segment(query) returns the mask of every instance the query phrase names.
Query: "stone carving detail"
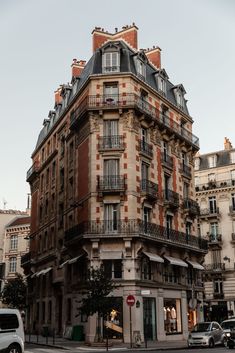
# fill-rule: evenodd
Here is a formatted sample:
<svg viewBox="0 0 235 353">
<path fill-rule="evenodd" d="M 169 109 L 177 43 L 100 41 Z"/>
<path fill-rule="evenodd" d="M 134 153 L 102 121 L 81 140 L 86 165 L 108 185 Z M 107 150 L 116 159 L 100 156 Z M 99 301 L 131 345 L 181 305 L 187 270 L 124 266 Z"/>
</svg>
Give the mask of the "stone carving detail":
<svg viewBox="0 0 235 353">
<path fill-rule="evenodd" d="M 90 114 L 90 128 L 91 132 L 98 132 L 100 131 L 99 118 L 97 115 Z"/>
<path fill-rule="evenodd" d="M 162 138 L 161 134 L 159 130 L 156 126 L 152 126 L 154 127 L 151 127 L 150 132 L 150 139 L 152 143 L 156 144 L 161 145 Z"/>
<path fill-rule="evenodd" d="M 140 127 L 140 124 L 133 111 L 128 111 L 127 113 L 123 115 L 123 127 L 124 129 L 133 130 L 136 132 L 138 132 Z"/>
</svg>

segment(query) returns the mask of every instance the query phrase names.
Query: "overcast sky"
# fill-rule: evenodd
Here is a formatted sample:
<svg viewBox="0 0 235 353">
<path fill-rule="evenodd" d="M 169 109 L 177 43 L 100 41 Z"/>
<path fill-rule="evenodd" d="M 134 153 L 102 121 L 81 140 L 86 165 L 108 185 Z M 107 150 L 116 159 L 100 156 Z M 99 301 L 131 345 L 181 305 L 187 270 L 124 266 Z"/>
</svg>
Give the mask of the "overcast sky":
<svg viewBox="0 0 235 353">
<path fill-rule="evenodd" d="M 173 84 L 183 83 L 187 93 L 189 111 L 194 120 L 193 133 L 200 138 L 201 153 L 223 149 L 224 136 L 229 137 L 235 148 L 235 108 L 235 0 L 146 0 L 141 3 L 134 0 L 121 0 L 117 1 L 105 0 L 94 1 L 66 0 L 0 0 L 0 102 L 0 152 L 0 210 L 4 208 L 25 210 L 29 186 L 26 182 L 26 173 L 32 164 L 31 157 L 43 120 L 48 116 L 48 111 L 54 108 L 54 92 L 60 84 L 69 82 L 71 78 L 71 64 L 73 58 L 88 60 L 92 54 L 91 50 L 92 44 L 91 33 L 96 25 L 113 33 L 115 28 L 135 22 L 139 29 L 139 48 L 147 48 L 157 44 L 162 50 L 162 64 Z"/>
</svg>

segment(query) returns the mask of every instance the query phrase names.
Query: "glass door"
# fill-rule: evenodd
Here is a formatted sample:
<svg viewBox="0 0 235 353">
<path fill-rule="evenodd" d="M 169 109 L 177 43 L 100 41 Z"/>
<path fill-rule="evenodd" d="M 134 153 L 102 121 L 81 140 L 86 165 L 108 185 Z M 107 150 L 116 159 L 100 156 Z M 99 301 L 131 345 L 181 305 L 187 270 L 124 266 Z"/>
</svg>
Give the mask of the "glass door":
<svg viewBox="0 0 235 353">
<path fill-rule="evenodd" d="M 155 298 L 143 298 L 143 316 L 144 328 L 144 332 L 145 340 L 156 340 L 156 307 Z"/>
</svg>

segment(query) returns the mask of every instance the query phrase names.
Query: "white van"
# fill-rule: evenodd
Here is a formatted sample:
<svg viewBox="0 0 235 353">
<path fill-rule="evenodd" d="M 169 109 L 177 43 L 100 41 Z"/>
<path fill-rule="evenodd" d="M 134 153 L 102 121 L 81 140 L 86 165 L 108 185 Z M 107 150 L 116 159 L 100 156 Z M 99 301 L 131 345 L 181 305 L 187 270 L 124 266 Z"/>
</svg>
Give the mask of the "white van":
<svg viewBox="0 0 235 353">
<path fill-rule="evenodd" d="M 11 353 L 24 353 L 24 331 L 23 324 L 20 312 L 16 309 L 0 308 L 0 352 Z"/>
</svg>

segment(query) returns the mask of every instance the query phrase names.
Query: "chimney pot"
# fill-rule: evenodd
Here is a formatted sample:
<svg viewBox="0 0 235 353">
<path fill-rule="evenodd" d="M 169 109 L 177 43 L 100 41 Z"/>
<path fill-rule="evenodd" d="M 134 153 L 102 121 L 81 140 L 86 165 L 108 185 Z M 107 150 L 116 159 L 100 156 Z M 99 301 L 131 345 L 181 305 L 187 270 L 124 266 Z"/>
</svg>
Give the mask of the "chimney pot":
<svg viewBox="0 0 235 353">
<path fill-rule="evenodd" d="M 118 32 L 118 28 L 116 26 L 115 30 L 116 34 Z"/>
</svg>

